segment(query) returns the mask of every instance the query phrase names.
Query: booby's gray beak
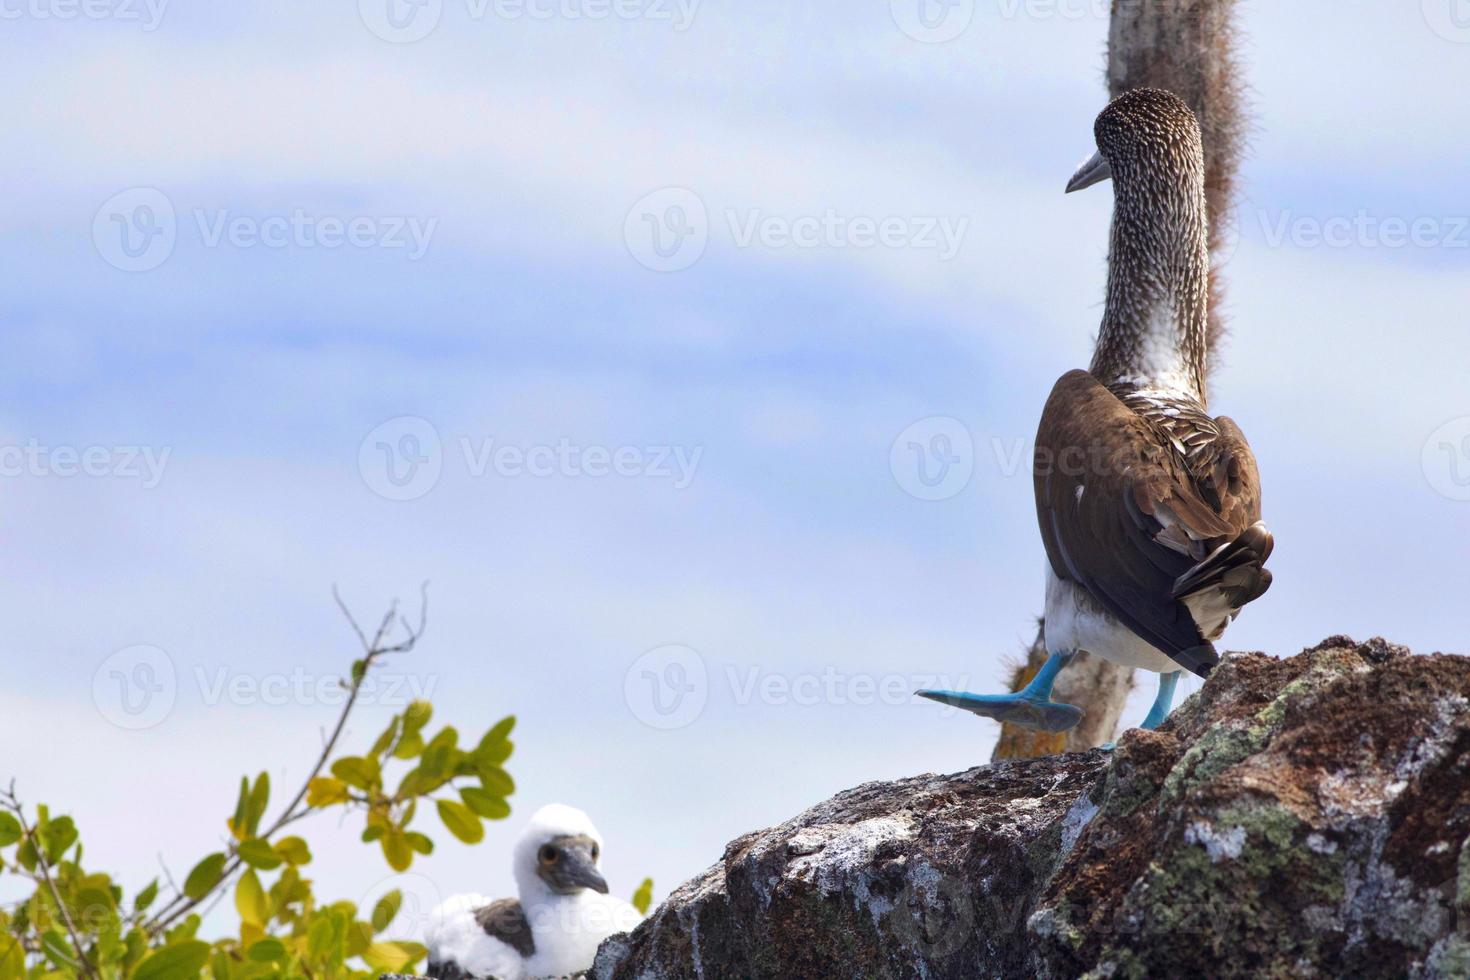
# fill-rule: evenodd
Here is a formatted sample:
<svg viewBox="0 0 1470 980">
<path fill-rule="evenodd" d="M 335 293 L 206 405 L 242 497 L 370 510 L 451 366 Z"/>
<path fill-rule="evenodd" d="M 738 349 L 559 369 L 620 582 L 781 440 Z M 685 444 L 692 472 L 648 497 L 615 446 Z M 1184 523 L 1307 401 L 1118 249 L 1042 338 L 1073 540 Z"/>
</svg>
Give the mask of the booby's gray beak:
<svg viewBox="0 0 1470 980">
<path fill-rule="evenodd" d="M 1065 193 L 1070 193 L 1081 190 L 1111 178 L 1112 174 L 1110 163 L 1099 151 L 1080 166 L 1067 185 Z"/>
<path fill-rule="evenodd" d="M 573 849 L 569 848 L 566 853 L 562 867 L 558 876 L 564 887 L 577 888 L 588 888 L 605 895 L 609 892 L 608 884 L 595 865 L 589 853 L 579 848 Z"/>
<path fill-rule="evenodd" d="M 543 845 L 538 854 L 537 872 L 554 891 L 560 894 L 574 894 L 585 887 L 606 895 L 609 890 L 607 882 L 597 869 L 597 843 L 590 837 L 578 835 L 558 837 Z"/>
</svg>

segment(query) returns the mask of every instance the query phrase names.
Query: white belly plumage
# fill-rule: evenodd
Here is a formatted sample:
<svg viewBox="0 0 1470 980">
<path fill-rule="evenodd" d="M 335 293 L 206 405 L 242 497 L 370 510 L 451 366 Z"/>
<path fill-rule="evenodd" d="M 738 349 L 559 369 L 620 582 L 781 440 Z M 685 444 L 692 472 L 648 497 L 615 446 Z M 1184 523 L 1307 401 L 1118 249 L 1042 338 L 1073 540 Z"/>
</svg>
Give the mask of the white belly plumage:
<svg viewBox="0 0 1470 980">
<path fill-rule="evenodd" d="M 1181 667 L 1161 651 L 1139 637 L 1103 609 L 1083 588 L 1058 578 L 1048 562 L 1046 568 L 1046 597 L 1044 628 L 1046 648 L 1052 653 L 1084 650 L 1118 664 L 1163 673 L 1178 671 Z"/>
</svg>

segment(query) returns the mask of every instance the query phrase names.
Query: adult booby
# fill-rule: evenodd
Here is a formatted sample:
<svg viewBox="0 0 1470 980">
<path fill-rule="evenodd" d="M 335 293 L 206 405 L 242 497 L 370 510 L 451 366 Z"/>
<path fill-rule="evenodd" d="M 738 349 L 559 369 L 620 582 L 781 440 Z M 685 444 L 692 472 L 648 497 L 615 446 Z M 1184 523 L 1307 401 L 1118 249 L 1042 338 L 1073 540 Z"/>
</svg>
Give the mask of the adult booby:
<svg viewBox="0 0 1470 980">
<path fill-rule="evenodd" d="M 513 848 L 513 871 L 520 898 L 495 901 L 473 893 L 452 897 L 433 910 L 426 932 L 430 977 L 457 980 L 530 980 L 567 976 L 590 969 L 602 940 L 633 928 L 643 918 L 632 905 L 608 895 L 608 886 L 599 869 L 603 839 L 585 813 L 569 806 L 554 804 L 538 809 Z"/>
<path fill-rule="evenodd" d="M 1068 194 L 1111 178 L 1116 186 L 1105 311 L 1091 367 L 1066 373 L 1050 393 L 1036 437 L 1034 484 L 1039 525 L 1048 558 L 1044 634 L 1049 659 L 1025 689 L 1015 694 L 986 696 L 938 690 L 919 694 L 991 718 L 1051 732 L 1067 731 L 1081 721 L 1081 709 L 1050 700 L 1054 679 L 1080 650 L 1161 675 L 1158 695 L 1142 727 L 1155 728 L 1167 717 L 1182 668 L 1205 677 L 1220 660 L 1214 644 L 1242 607 L 1268 590 L 1272 575 L 1263 567 L 1273 542 L 1261 519 L 1261 497 L 1256 462 L 1240 429 L 1229 418 L 1211 418 L 1205 407 L 1209 265 L 1203 147 L 1198 122 L 1187 104 L 1168 92 L 1139 88 L 1116 99 L 1094 124 L 1098 152 L 1072 176 Z"/>
</svg>

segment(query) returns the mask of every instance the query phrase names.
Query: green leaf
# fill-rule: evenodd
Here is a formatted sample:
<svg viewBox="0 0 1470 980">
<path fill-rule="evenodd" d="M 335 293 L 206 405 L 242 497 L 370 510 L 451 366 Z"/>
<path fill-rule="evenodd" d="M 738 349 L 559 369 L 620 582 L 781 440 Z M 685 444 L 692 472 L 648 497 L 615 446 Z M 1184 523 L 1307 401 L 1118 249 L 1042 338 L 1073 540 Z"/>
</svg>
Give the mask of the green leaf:
<svg viewBox="0 0 1470 980">
<path fill-rule="evenodd" d="M 251 838 L 239 844 L 238 853 L 243 861 L 253 867 L 263 870 L 273 870 L 281 865 L 282 859 L 273 849 L 267 840 L 259 838 Z"/>
<path fill-rule="evenodd" d="M 395 716 L 389 725 L 376 740 L 369 754 L 375 756 L 382 756 L 394 742 L 400 730 L 401 720 L 400 716 Z"/>
<path fill-rule="evenodd" d="M 247 951 L 247 958 L 256 962 L 268 962 L 283 963 L 289 958 L 284 944 L 278 939 L 273 937 L 266 937 L 252 944 Z"/>
<path fill-rule="evenodd" d="M 248 869 L 241 877 L 235 889 L 235 904 L 242 921 L 248 924 L 263 928 L 270 918 L 268 902 L 263 888 L 254 869 Z"/>
<path fill-rule="evenodd" d="M 228 824 L 233 836 L 240 841 L 249 835 L 247 827 L 249 805 L 250 787 L 247 777 L 241 776 L 239 789 L 235 811 Z"/>
<path fill-rule="evenodd" d="M 21 823 L 16 817 L 8 813 L 0 812 L 0 847 L 8 846 L 18 841 L 24 836 Z"/>
<path fill-rule="evenodd" d="M 395 748 L 392 754 L 395 759 L 405 760 L 417 757 L 424 749 L 425 743 L 420 733 L 414 732 L 403 737 Z"/>
<path fill-rule="evenodd" d="M 195 940 L 187 940 L 166 946 L 154 952 L 142 961 L 130 980 L 197 980 L 209 957 L 210 947 L 208 943 Z"/>
<path fill-rule="evenodd" d="M 406 834 L 407 842 L 412 850 L 420 854 L 427 855 L 431 854 L 434 846 L 432 840 L 422 833 L 414 832 L 410 832 Z"/>
<path fill-rule="evenodd" d="M 480 842 L 484 835 L 484 829 L 479 816 L 467 806 L 460 802 L 440 799 L 436 801 L 439 815 L 448 830 L 464 843 L 474 844 Z"/>
<path fill-rule="evenodd" d="M 157 896 L 159 888 L 158 880 L 154 879 L 135 895 L 134 905 L 135 911 L 142 912 L 152 905 Z"/>
<path fill-rule="evenodd" d="M 433 707 L 428 701 L 416 700 L 411 703 L 405 711 L 403 717 L 403 727 L 406 734 L 419 732 L 428 722 L 432 715 Z"/>
<path fill-rule="evenodd" d="M 54 929 L 45 932 L 41 938 L 41 948 L 45 957 L 64 970 L 68 969 L 76 970 L 79 964 L 78 958 L 75 951 L 67 939 Z"/>
<path fill-rule="evenodd" d="M 464 787 L 459 790 L 464 803 L 478 815 L 487 819 L 498 820 L 507 818 L 511 812 L 511 808 L 508 802 L 502 798 L 482 789 L 471 787 Z"/>
<path fill-rule="evenodd" d="M 406 871 L 412 863 L 413 853 L 404 833 L 396 828 L 390 828 L 381 839 L 381 845 L 385 859 L 392 869 L 399 872 Z"/>
<path fill-rule="evenodd" d="M 516 716 L 509 716 L 498 723 L 482 738 L 475 752 L 476 759 L 483 763 L 499 765 L 505 762 L 513 753 L 513 744 L 508 738 L 516 723 Z"/>
<path fill-rule="evenodd" d="M 445 726 L 430 742 L 424 750 L 420 766 L 427 775 L 436 778 L 447 778 L 453 775 L 458 733 L 452 726 Z"/>
<path fill-rule="evenodd" d="M 380 942 L 371 944 L 361 955 L 363 959 L 376 971 L 387 973 L 396 973 L 405 971 L 409 966 L 426 955 L 428 951 L 420 944 L 401 942 Z"/>
<path fill-rule="evenodd" d="M 76 841 L 79 835 L 73 820 L 67 815 L 46 820 L 39 829 L 47 857 L 52 864 L 58 863 Z"/>
<path fill-rule="evenodd" d="M 184 887 L 184 895 L 190 899 L 199 899 L 208 893 L 219 881 L 226 861 L 226 855 L 222 853 L 215 853 L 207 856 L 196 865 L 187 876 Z"/>
<path fill-rule="evenodd" d="M 653 882 L 652 878 L 645 878 L 633 895 L 631 903 L 641 915 L 647 915 L 652 902 Z"/>
<path fill-rule="evenodd" d="M 338 938 L 333 927 L 331 919 L 325 916 L 320 916 L 312 925 L 309 931 L 307 946 L 309 958 L 319 962 L 325 960 L 338 945 Z"/>
<path fill-rule="evenodd" d="M 257 833 L 260 822 L 268 806 L 270 794 L 270 780 L 267 772 L 260 772 L 251 791 L 248 807 L 246 831 L 249 836 Z"/>
<path fill-rule="evenodd" d="M 331 767 L 332 774 L 348 785 L 363 790 L 371 790 L 377 788 L 380 782 L 381 774 L 380 767 L 376 759 L 350 756 L 336 760 Z"/>
<path fill-rule="evenodd" d="M 339 779 L 328 777 L 317 777 L 312 779 L 308 787 L 307 804 L 312 807 L 324 807 L 349 801 L 350 797 L 347 785 Z"/>
<path fill-rule="evenodd" d="M 374 934 L 381 932 L 389 926 L 396 917 L 402 904 L 402 893 L 398 890 L 393 890 L 383 896 L 376 904 L 372 913 L 370 922 Z"/>
<path fill-rule="evenodd" d="M 511 776 L 503 769 L 497 765 L 486 764 L 480 766 L 478 772 L 483 788 L 493 795 L 504 797 L 512 795 L 515 789 L 515 783 Z"/>
<path fill-rule="evenodd" d="M 288 836 L 276 842 L 273 849 L 284 861 L 293 866 L 300 866 L 310 863 L 312 856 L 307 844 L 300 836 Z"/>
</svg>

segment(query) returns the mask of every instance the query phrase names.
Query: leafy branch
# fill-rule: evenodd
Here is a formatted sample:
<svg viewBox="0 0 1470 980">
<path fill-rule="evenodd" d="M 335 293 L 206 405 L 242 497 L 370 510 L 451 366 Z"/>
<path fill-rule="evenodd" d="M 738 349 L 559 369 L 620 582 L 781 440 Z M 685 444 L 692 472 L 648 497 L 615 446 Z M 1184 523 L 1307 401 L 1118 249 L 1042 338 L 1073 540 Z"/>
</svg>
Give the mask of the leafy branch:
<svg viewBox="0 0 1470 980">
<path fill-rule="evenodd" d="M 262 772 L 250 787 L 243 776 L 239 804 L 230 825 L 236 839 L 227 850 L 206 857 L 188 876 L 183 890 L 144 924 L 145 931 L 154 938 L 204 902 L 227 882 L 247 861 L 256 866 L 279 866 L 281 860 L 273 860 L 274 849 L 267 842 L 287 826 L 307 815 L 312 808 L 305 803 L 312 783 L 319 776 L 334 751 L 357 702 L 364 680 L 377 661 L 392 654 L 411 652 L 423 634 L 427 623 L 427 584 L 421 587 L 420 617 L 417 628 L 398 613 L 396 600 L 384 615 L 370 640 L 344 603 L 337 589 L 333 587 L 333 598 L 360 640 L 364 656 L 352 663 L 347 699 L 312 769 L 295 796 L 269 828 L 257 834 L 258 824 L 268 802 L 270 789 L 268 773 Z M 404 638 L 395 642 L 389 642 L 396 624 L 402 627 Z"/>
<path fill-rule="evenodd" d="M 353 711 L 363 702 L 365 680 L 387 656 L 412 652 L 425 632 L 427 617 L 426 593 L 416 623 L 399 614 L 396 602 L 370 632 L 362 628 L 334 589 L 334 597 L 362 650 L 342 683 L 346 698 L 304 781 L 272 822 L 264 822 L 272 794 L 269 777 L 242 778 L 225 846 L 197 862 L 178 886 L 164 865 L 163 874 L 172 897 L 155 910 L 161 885 L 157 878 L 135 894 L 126 909 L 123 890 L 108 875 L 84 871 L 79 834 L 70 816 L 52 817 L 45 806 L 36 806 L 37 821 L 28 821 L 14 792 L 0 795 L 0 871 L 15 871 L 36 883 L 34 895 L 11 909 L 0 908 L 0 980 L 34 980 L 72 973 L 94 980 L 192 980 L 206 971 L 218 980 L 302 977 L 312 980 L 345 980 L 407 970 L 427 954 L 422 945 L 383 937 L 403 903 L 395 890 L 360 912 L 353 902 L 319 903 L 302 870 L 313 858 L 305 840 L 283 832 L 312 812 L 335 806 L 366 812 L 362 841 L 379 845 L 390 868 L 405 871 L 416 855 L 432 853 L 434 840 L 412 826 L 419 802 L 432 801 L 444 826 L 459 839 L 473 844 L 484 838 L 483 821 L 509 817 L 514 782 L 503 766 L 513 753 L 514 716 L 499 720 L 476 742 L 461 748 L 453 726 L 430 733 L 431 704 L 415 700 L 398 713 L 363 755 L 338 756 Z M 195 936 L 206 910 L 225 898 L 230 881 L 240 922 L 239 936 L 206 942 Z M 384 772 L 395 762 L 409 767 L 393 789 L 387 786 Z M 370 973 L 350 964 L 365 961 Z"/>
<path fill-rule="evenodd" d="M 76 956 L 76 964 L 82 976 L 96 979 L 98 975 L 87 955 L 76 926 L 52 876 L 47 849 L 27 820 L 12 781 L 0 799 L 0 807 L 13 816 L 14 824 L 18 828 L 23 853 L 16 858 L 22 868 L 33 864 L 53 901 L 69 937 Z M 5 824 L 0 824 L 0 842 L 12 834 Z"/>
</svg>

